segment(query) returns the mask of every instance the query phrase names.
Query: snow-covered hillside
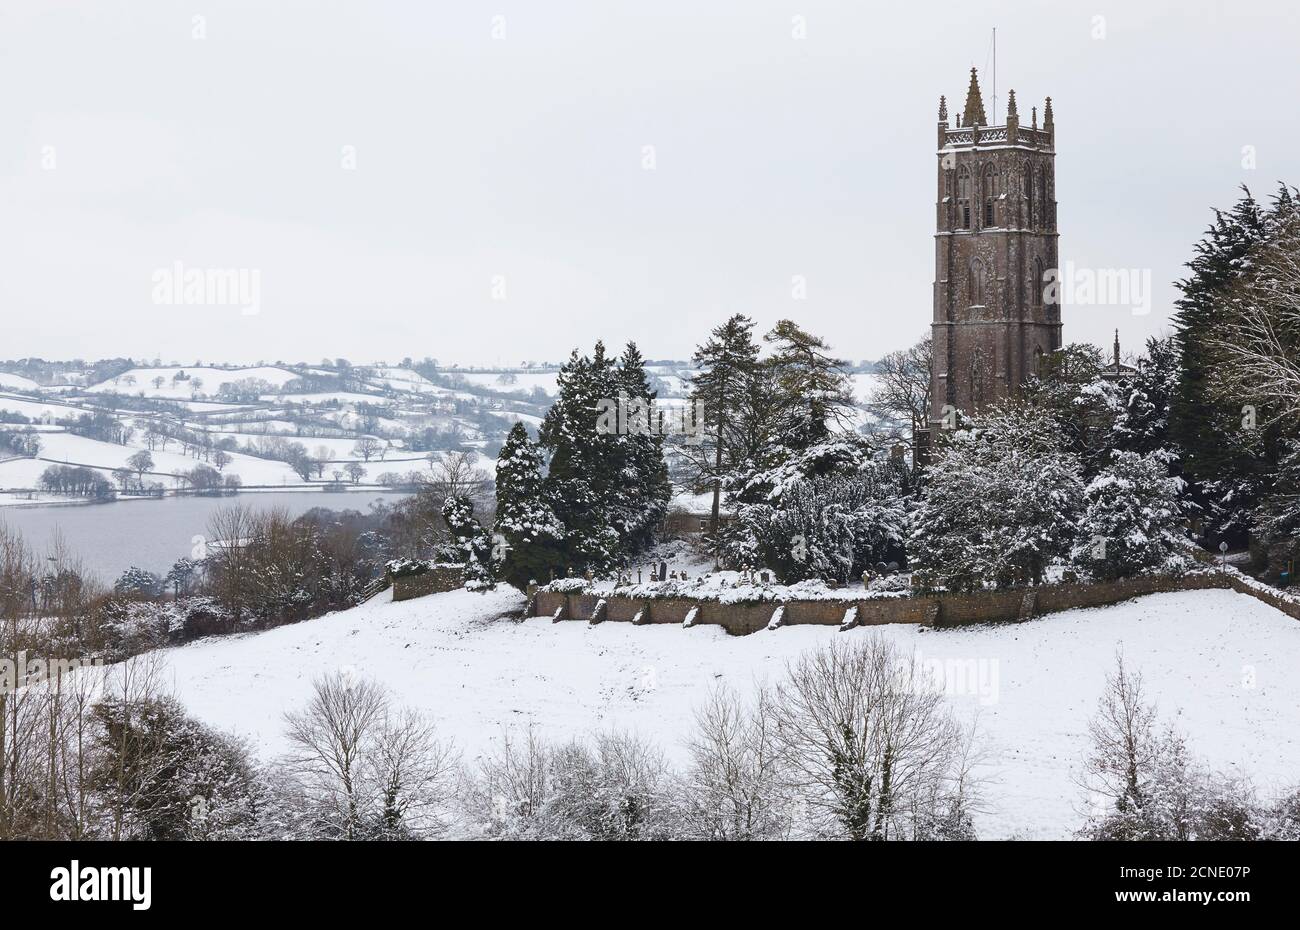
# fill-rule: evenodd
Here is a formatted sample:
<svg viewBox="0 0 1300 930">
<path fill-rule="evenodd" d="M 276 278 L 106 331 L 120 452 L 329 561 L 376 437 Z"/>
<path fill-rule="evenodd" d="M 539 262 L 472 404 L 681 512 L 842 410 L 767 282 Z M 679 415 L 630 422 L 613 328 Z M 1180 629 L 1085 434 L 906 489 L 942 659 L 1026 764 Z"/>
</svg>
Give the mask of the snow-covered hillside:
<svg viewBox="0 0 1300 930">
<path fill-rule="evenodd" d="M 1083 799 L 1071 778 L 1085 749 L 1085 728 L 1121 644 L 1130 668 L 1140 669 L 1163 717 L 1176 721 L 1196 751 L 1216 766 L 1251 777 L 1263 791 L 1300 780 L 1300 730 L 1295 726 L 1300 697 L 1300 623 L 1250 598 L 1223 590 L 1156 595 L 1109 608 L 1067 612 L 1020 624 L 935 631 L 900 624 L 839 633 L 832 627 L 791 627 L 735 638 L 714 627 L 642 626 L 502 619 L 502 615 L 523 605 L 521 595 L 505 590 L 482 595 L 456 591 L 397 604 L 382 598 L 352 610 L 256 635 L 206 641 L 163 652 L 175 692 L 193 713 L 218 726 L 246 735 L 266 757 L 284 750 L 282 712 L 305 704 L 313 677 L 342 669 L 377 679 L 404 701 L 430 713 L 471 759 L 506 728 L 533 725 L 553 739 L 609 728 L 630 730 L 658 741 L 676 763 L 686 761 L 682 744 L 696 707 L 719 683 L 750 691 L 756 682 L 777 680 L 789 659 L 838 637 L 885 636 L 909 653 L 975 670 L 978 687 L 950 698 L 959 715 L 977 720 L 987 758 L 987 808 L 976 821 L 981 837 L 1067 838 L 1080 822 Z"/>
<path fill-rule="evenodd" d="M 134 394 L 162 398 L 189 398 L 195 391 L 194 379 L 199 379 L 198 389 L 209 395 L 219 394 L 223 385 L 249 379 L 263 380 L 274 387 L 281 387 L 298 377 L 295 373 L 282 368 L 264 366 L 249 368 L 227 369 L 207 367 L 175 368 L 133 368 L 109 380 L 88 388 L 92 392 L 108 392 Z"/>
<path fill-rule="evenodd" d="M 38 390 L 40 386 L 35 382 L 27 378 L 7 372 L 0 371 L 0 389 L 26 391 L 31 391 Z"/>
</svg>

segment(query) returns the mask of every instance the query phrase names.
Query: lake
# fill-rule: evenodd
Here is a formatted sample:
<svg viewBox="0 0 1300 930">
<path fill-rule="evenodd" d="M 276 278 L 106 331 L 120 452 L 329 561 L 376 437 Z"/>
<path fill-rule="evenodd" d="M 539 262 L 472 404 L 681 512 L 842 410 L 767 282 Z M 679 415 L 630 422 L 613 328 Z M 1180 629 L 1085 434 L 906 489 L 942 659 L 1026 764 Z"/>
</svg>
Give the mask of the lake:
<svg viewBox="0 0 1300 930">
<path fill-rule="evenodd" d="M 85 569 L 111 584 L 126 568 L 137 566 L 163 576 L 178 558 L 192 555 L 200 535 L 206 537 L 211 513 L 237 503 L 252 508 L 283 508 L 295 517 L 315 507 L 366 512 L 377 498 L 393 504 L 405 494 L 373 491 L 346 492 L 296 491 L 247 492 L 231 497 L 171 497 L 154 500 L 127 500 L 101 504 L 0 507 L 0 523 L 21 532 L 27 542 L 43 557 L 56 531 L 61 531 L 68 548 L 82 560 Z"/>
</svg>

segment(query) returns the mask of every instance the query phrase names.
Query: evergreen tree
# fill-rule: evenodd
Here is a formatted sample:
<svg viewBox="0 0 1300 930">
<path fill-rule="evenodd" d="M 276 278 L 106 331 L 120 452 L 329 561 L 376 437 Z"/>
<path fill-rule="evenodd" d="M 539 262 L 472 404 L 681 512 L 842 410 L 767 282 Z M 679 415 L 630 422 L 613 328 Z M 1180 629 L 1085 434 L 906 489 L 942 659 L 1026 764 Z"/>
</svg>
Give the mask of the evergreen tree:
<svg viewBox="0 0 1300 930">
<path fill-rule="evenodd" d="M 1292 441 L 1287 444 L 1287 452 L 1281 459 L 1273 489 L 1263 500 L 1255 514 L 1261 537 L 1270 550 L 1269 570 L 1274 573 L 1287 569 L 1290 562 L 1300 555 L 1300 442 Z"/>
<path fill-rule="evenodd" d="M 628 343 L 620 360 L 617 375 L 620 402 L 634 411 L 646 411 L 646 417 L 631 416 L 627 435 L 621 436 L 620 487 L 611 495 L 612 520 L 621 537 L 621 554 L 625 560 L 649 546 L 657 529 L 661 526 L 673 493 L 664 456 L 664 432 L 662 415 L 655 412 L 656 391 L 651 390 L 643 359 L 635 343 Z"/>
<path fill-rule="evenodd" d="M 543 583 L 564 572 L 564 553 L 561 547 L 565 536 L 565 528 L 543 496 L 542 453 L 531 440 L 523 423 L 516 423 L 508 435 L 497 460 L 496 479 L 497 510 L 494 549 L 498 544 L 504 550 L 499 572 L 507 582 L 523 590 L 531 580 Z"/>
<path fill-rule="evenodd" d="M 759 348 L 752 335 L 753 321 L 741 314 L 736 314 L 711 332 L 710 339 L 696 349 L 692 360 L 698 369 L 691 386 L 691 401 L 702 408 L 705 441 L 694 449 L 689 457 L 694 467 L 696 481 L 711 485 L 713 492 L 710 531 L 717 539 L 725 462 L 735 462 L 735 452 L 743 450 L 745 404 L 754 387 Z"/>
<path fill-rule="evenodd" d="M 1177 343 L 1170 337 L 1153 338 L 1147 341 L 1145 357 L 1131 381 L 1125 385 L 1121 397 L 1122 405 L 1115 418 L 1110 444 L 1115 449 L 1146 454 L 1162 449 L 1174 452 L 1170 430 L 1170 412 L 1178 388 L 1180 371 Z"/>
<path fill-rule="evenodd" d="M 661 425 L 651 419 L 654 398 L 642 358 L 634 345 L 630 345 L 618 364 L 607 356 L 603 343 L 598 342 L 592 357 L 579 356 L 576 349 L 559 374 L 557 397 L 538 432 L 541 445 L 552 453 L 543 496 L 565 528 L 564 552 L 571 567 L 607 574 L 649 544 L 665 513 L 671 494 L 664 457 Z"/>
<path fill-rule="evenodd" d="M 472 502 L 465 494 L 455 494 L 448 497 L 443 505 L 442 514 L 452 539 L 449 556 L 465 566 L 465 586 L 473 591 L 491 587 L 493 580 L 492 542 L 488 533 L 475 516 Z"/>
<path fill-rule="evenodd" d="M 1105 465 L 1114 421 L 1122 403 L 1122 391 L 1117 385 L 1100 377 L 1105 362 L 1101 350 L 1091 344 L 1073 343 L 1047 357 L 1041 370 L 1030 377 L 1024 387 L 1024 399 L 1050 417 L 1059 435 L 1062 450 L 1079 457 L 1086 475 L 1091 476 Z"/>
<path fill-rule="evenodd" d="M 1213 393 L 1216 358 L 1210 342 L 1223 325 L 1228 293 L 1250 267 L 1250 251 L 1268 237 L 1272 216 L 1243 186 L 1243 195 L 1229 211 L 1215 211 L 1215 220 L 1195 248 L 1196 256 L 1187 264 L 1192 274 L 1176 284 L 1181 292 L 1173 319 L 1181 371 L 1171 410 L 1171 434 L 1181 453 L 1184 473 L 1195 482 L 1193 489 L 1207 516 L 1206 536 L 1228 536 L 1243 541 L 1250 528 L 1250 517 L 1276 461 L 1272 438 L 1258 429 L 1244 429 L 1242 403 L 1223 403 Z"/>
<path fill-rule="evenodd" d="M 1143 455 L 1133 452 L 1115 451 L 1111 464 L 1089 483 L 1084 492 L 1085 510 L 1079 524 L 1077 541 L 1071 553 L 1073 561 L 1095 578 L 1107 580 L 1131 576 L 1172 564 L 1178 559 L 1181 534 L 1179 530 L 1182 514 L 1179 498 L 1183 487 L 1182 480 L 1168 473 L 1174 455 L 1162 450 Z"/>
<path fill-rule="evenodd" d="M 914 516 L 910 550 L 913 564 L 928 571 L 937 582 L 952 590 L 971 591 L 988 584 L 1001 589 L 1026 582 L 1041 583 L 1048 564 L 1067 553 L 1073 540 L 1082 494 L 1081 465 L 1077 456 L 1062 450 L 1059 432 L 1050 416 L 1033 406 L 997 406 L 976 416 L 972 429 L 958 430 L 930 465 L 928 481 Z"/>
<path fill-rule="evenodd" d="M 615 452 L 617 433 L 600 427 L 602 404 L 618 398 L 612 362 L 606 357 L 603 343 L 597 342 L 594 357 L 579 356 L 576 348 L 557 376 L 557 395 L 538 432 L 541 445 L 550 452 L 549 471 L 545 481 L 546 499 L 566 529 L 564 549 L 571 568 L 608 572 L 618 564 L 620 539 L 608 520 L 609 503 L 616 487 L 621 455 Z"/>
<path fill-rule="evenodd" d="M 847 423 L 846 410 L 854 404 L 851 384 L 844 370 L 848 363 L 829 354 L 829 348 L 823 340 L 806 332 L 789 320 L 782 320 L 763 338 L 773 346 L 773 354 L 767 362 L 774 371 L 776 438 L 786 449 L 799 450 L 830 438 L 834 426 L 844 427 Z"/>
</svg>

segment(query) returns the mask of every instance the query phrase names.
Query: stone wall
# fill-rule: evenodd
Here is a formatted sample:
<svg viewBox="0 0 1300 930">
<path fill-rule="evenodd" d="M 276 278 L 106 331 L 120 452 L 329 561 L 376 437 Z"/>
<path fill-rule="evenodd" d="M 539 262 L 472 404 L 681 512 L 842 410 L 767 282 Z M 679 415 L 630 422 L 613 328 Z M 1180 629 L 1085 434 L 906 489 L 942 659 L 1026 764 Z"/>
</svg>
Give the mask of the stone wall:
<svg viewBox="0 0 1300 930">
<path fill-rule="evenodd" d="M 1296 619 L 1300 620 L 1300 602 L 1280 591 L 1274 590 L 1236 574 L 1231 576 L 1231 587 L 1240 593 L 1248 595 L 1262 601 Z"/>
<path fill-rule="evenodd" d="M 569 620 L 682 624 L 693 607 L 696 611 L 695 624 L 719 625 L 732 635 L 744 635 L 766 628 L 779 607 L 783 608 L 781 625 L 842 625 L 854 607 L 853 625 L 900 623 L 945 627 L 980 623 L 1013 622 L 1044 614 L 1079 608 L 1105 606 L 1153 593 L 1230 588 L 1261 599 L 1300 620 L 1300 603 L 1272 596 L 1225 573 L 1205 572 L 1183 576 L 1147 576 L 1108 582 L 1047 585 L 1016 590 L 867 599 L 774 601 L 732 603 L 676 597 L 652 598 L 539 591 L 533 601 L 533 615 Z"/>
<path fill-rule="evenodd" d="M 422 573 L 395 578 L 393 582 L 393 601 L 403 601 L 435 593 L 440 593 L 457 589 L 463 585 L 463 573 L 461 568 L 454 566 L 436 566 Z"/>
</svg>

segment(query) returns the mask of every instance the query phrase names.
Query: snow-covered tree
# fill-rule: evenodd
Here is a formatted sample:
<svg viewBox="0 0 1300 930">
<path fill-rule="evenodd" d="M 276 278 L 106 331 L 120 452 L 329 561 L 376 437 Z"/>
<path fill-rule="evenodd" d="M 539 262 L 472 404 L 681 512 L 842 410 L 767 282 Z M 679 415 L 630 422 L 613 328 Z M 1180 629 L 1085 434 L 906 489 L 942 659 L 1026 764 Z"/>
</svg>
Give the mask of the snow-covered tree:
<svg viewBox="0 0 1300 930">
<path fill-rule="evenodd" d="M 593 356 L 579 356 L 576 349 L 557 377 L 557 396 L 539 431 L 540 444 L 552 454 L 544 484 L 544 497 L 566 529 L 564 549 L 569 566 L 605 574 L 626 561 L 648 542 L 665 512 L 670 492 L 662 457 L 662 439 L 647 417 L 618 415 L 610 422 L 610 411 L 634 402 L 642 405 L 653 399 L 638 352 L 630 345 L 621 366 L 607 356 L 603 343 L 597 343 Z"/>
<path fill-rule="evenodd" d="M 996 407 L 974 419 L 974 428 L 960 430 L 940 449 L 928 471 L 928 482 L 913 521 L 910 551 L 911 563 L 929 571 L 938 583 L 950 589 L 968 591 L 990 585 L 999 588 L 1042 581 L 1048 564 L 1066 554 L 1073 540 L 1083 489 L 1079 456 L 1063 451 L 1054 419 L 1040 409 L 1022 404 Z"/>
<path fill-rule="evenodd" d="M 819 477 L 799 477 L 784 486 L 766 502 L 740 506 L 729 540 L 732 554 L 742 562 L 772 569 L 787 583 L 813 578 L 846 582 L 875 563 L 902 560 L 907 531 L 907 515 L 901 470 L 892 464 L 869 459 L 858 464 L 852 470 Z M 751 551 L 754 557 L 746 559 L 743 553 Z"/>
<path fill-rule="evenodd" d="M 1262 818 L 1248 789 L 1236 780 L 1213 773 L 1193 757 L 1182 735 L 1171 727 L 1160 728 L 1155 704 L 1147 701 L 1140 672 L 1127 670 L 1122 653 L 1117 656 L 1116 671 L 1109 675 L 1096 714 L 1087 725 L 1090 743 L 1079 784 L 1092 796 L 1092 812 L 1080 835 L 1087 839 L 1140 841 L 1163 840 L 1249 840 L 1259 837 Z"/>
<path fill-rule="evenodd" d="M 1180 526 L 1183 517 L 1180 498 L 1184 485 L 1182 479 L 1169 476 L 1172 453 L 1157 451 L 1146 455 L 1115 451 L 1110 464 L 1088 484 L 1084 492 L 1085 508 L 1078 525 L 1078 537 L 1071 553 L 1072 560 L 1094 578 L 1109 580 L 1143 573 L 1179 562 Z"/>
<path fill-rule="evenodd" d="M 1279 465 L 1273 490 L 1267 495 L 1254 514 L 1259 530 L 1260 539 L 1267 544 L 1276 556 L 1270 568 L 1279 569 L 1300 551 L 1300 442 L 1294 441 L 1289 443 Z"/>
<path fill-rule="evenodd" d="M 522 589 L 531 581 L 546 583 L 553 574 L 563 574 L 565 557 L 562 547 L 565 536 L 565 528 L 543 496 L 542 455 L 536 444 L 531 441 L 523 424 L 517 422 L 512 428 L 497 458 L 496 481 L 497 508 L 494 529 L 493 556 L 501 556 L 500 575 L 508 582 Z"/>
<path fill-rule="evenodd" d="M 1169 431 L 1171 406 L 1178 386 L 1179 367 L 1178 350 L 1173 338 L 1152 338 L 1147 341 L 1145 357 L 1138 366 L 1138 371 L 1125 386 L 1121 394 L 1122 406 L 1115 417 L 1110 444 L 1115 448 L 1144 454 L 1171 447 Z"/>
<path fill-rule="evenodd" d="M 711 485 L 713 493 L 711 532 L 716 534 L 719 526 L 722 485 L 726 467 L 735 462 L 735 452 L 742 446 L 739 428 L 743 422 L 742 413 L 758 361 L 759 347 L 752 335 L 753 321 L 738 313 L 711 332 L 710 338 L 696 349 L 693 360 L 698 372 L 691 381 L 691 401 L 703 408 L 703 442 L 683 446 L 684 456 L 692 467 L 692 482 Z"/>
<path fill-rule="evenodd" d="M 447 556 L 465 565 L 465 587 L 475 590 L 491 587 L 493 580 L 492 540 L 490 535 L 474 515 L 473 505 L 467 496 L 458 494 L 447 497 L 442 508 L 442 514 L 451 538 Z"/>
<path fill-rule="evenodd" d="M 803 330 L 791 320 L 782 320 L 763 338 L 773 346 L 773 353 L 766 363 L 773 371 L 775 433 L 778 442 L 790 450 L 800 450 L 830 438 L 836 428 L 847 425 L 846 411 L 854 404 L 851 385 L 845 370 L 848 362 L 831 356 L 829 346 L 821 339 Z"/>
<path fill-rule="evenodd" d="M 156 574 L 135 566 L 131 566 L 119 576 L 114 585 L 115 593 L 128 596 L 155 597 L 161 593 L 163 582 Z"/>
<path fill-rule="evenodd" d="M 123 839 L 150 840 L 213 840 L 254 838 L 259 794 L 256 772 L 246 745 L 191 718 L 173 698 L 162 698 L 133 703 L 111 698 L 95 705 L 96 730 L 94 787 L 98 789 L 96 803 L 120 814 L 116 833 Z"/>
<path fill-rule="evenodd" d="M 629 417 L 629 430 L 624 442 L 619 444 L 622 453 L 618 474 L 623 492 L 612 495 L 611 520 L 621 537 L 621 555 L 625 560 L 646 548 L 663 521 L 672 492 L 663 452 L 664 436 L 660 425 L 648 416 L 643 421 L 638 417 Z M 642 356 L 634 343 L 628 343 L 615 373 L 620 399 L 629 404 L 643 404 L 648 412 L 654 410 L 656 392 L 651 389 Z"/>
<path fill-rule="evenodd" d="M 175 562 L 164 579 L 166 585 L 172 586 L 175 596 L 179 596 L 186 591 L 194 578 L 202 567 L 202 561 L 186 557 L 182 557 Z"/>
<path fill-rule="evenodd" d="M 1258 323 L 1264 323 L 1265 342 L 1280 339 L 1280 346 L 1293 343 L 1294 336 L 1275 319 L 1269 320 L 1268 300 L 1250 296 L 1261 285 L 1271 288 L 1259 274 L 1275 235 L 1295 222 L 1298 202 L 1292 190 L 1282 186 L 1269 206 L 1258 202 L 1244 186 L 1242 197 L 1228 210 L 1215 210 L 1215 220 L 1196 247 L 1196 256 L 1187 264 L 1192 273 L 1177 285 L 1181 293 L 1173 319 L 1180 361 L 1178 386 L 1171 412 L 1171 433 L 1197 502 L 1203 507 L 1206 535 L 1244 541 L 1253 529 L 1251 517 L 1262 496 L 1268 493 L 1281 449 L 1279 425 L 1270 418 L 1289 405 L 1289 399 L 1270 412 L 1266 403 L 1277 380 L 1233 356 L 1240 349 L 1249 354 L 1260 345 Z M 1286 365 L 1271 365 L 1272 375 L 1285 371 Z"/>
<path fill-rule="evenodd" d="M 1073 343 L 1043 358 L 1040 369 L 1025 382 L 1023 397 L 1027 404 L 1037 408 L 1050 417 L 1061 449 L 1078 457 L 1086 478 L 1094 474 L 1107 462 L 1114 420 L 1122 406 L 1123 387 L 1099 376 L 1105 361 L 1101 350 L 1091 344 Z"/>
</svg>

